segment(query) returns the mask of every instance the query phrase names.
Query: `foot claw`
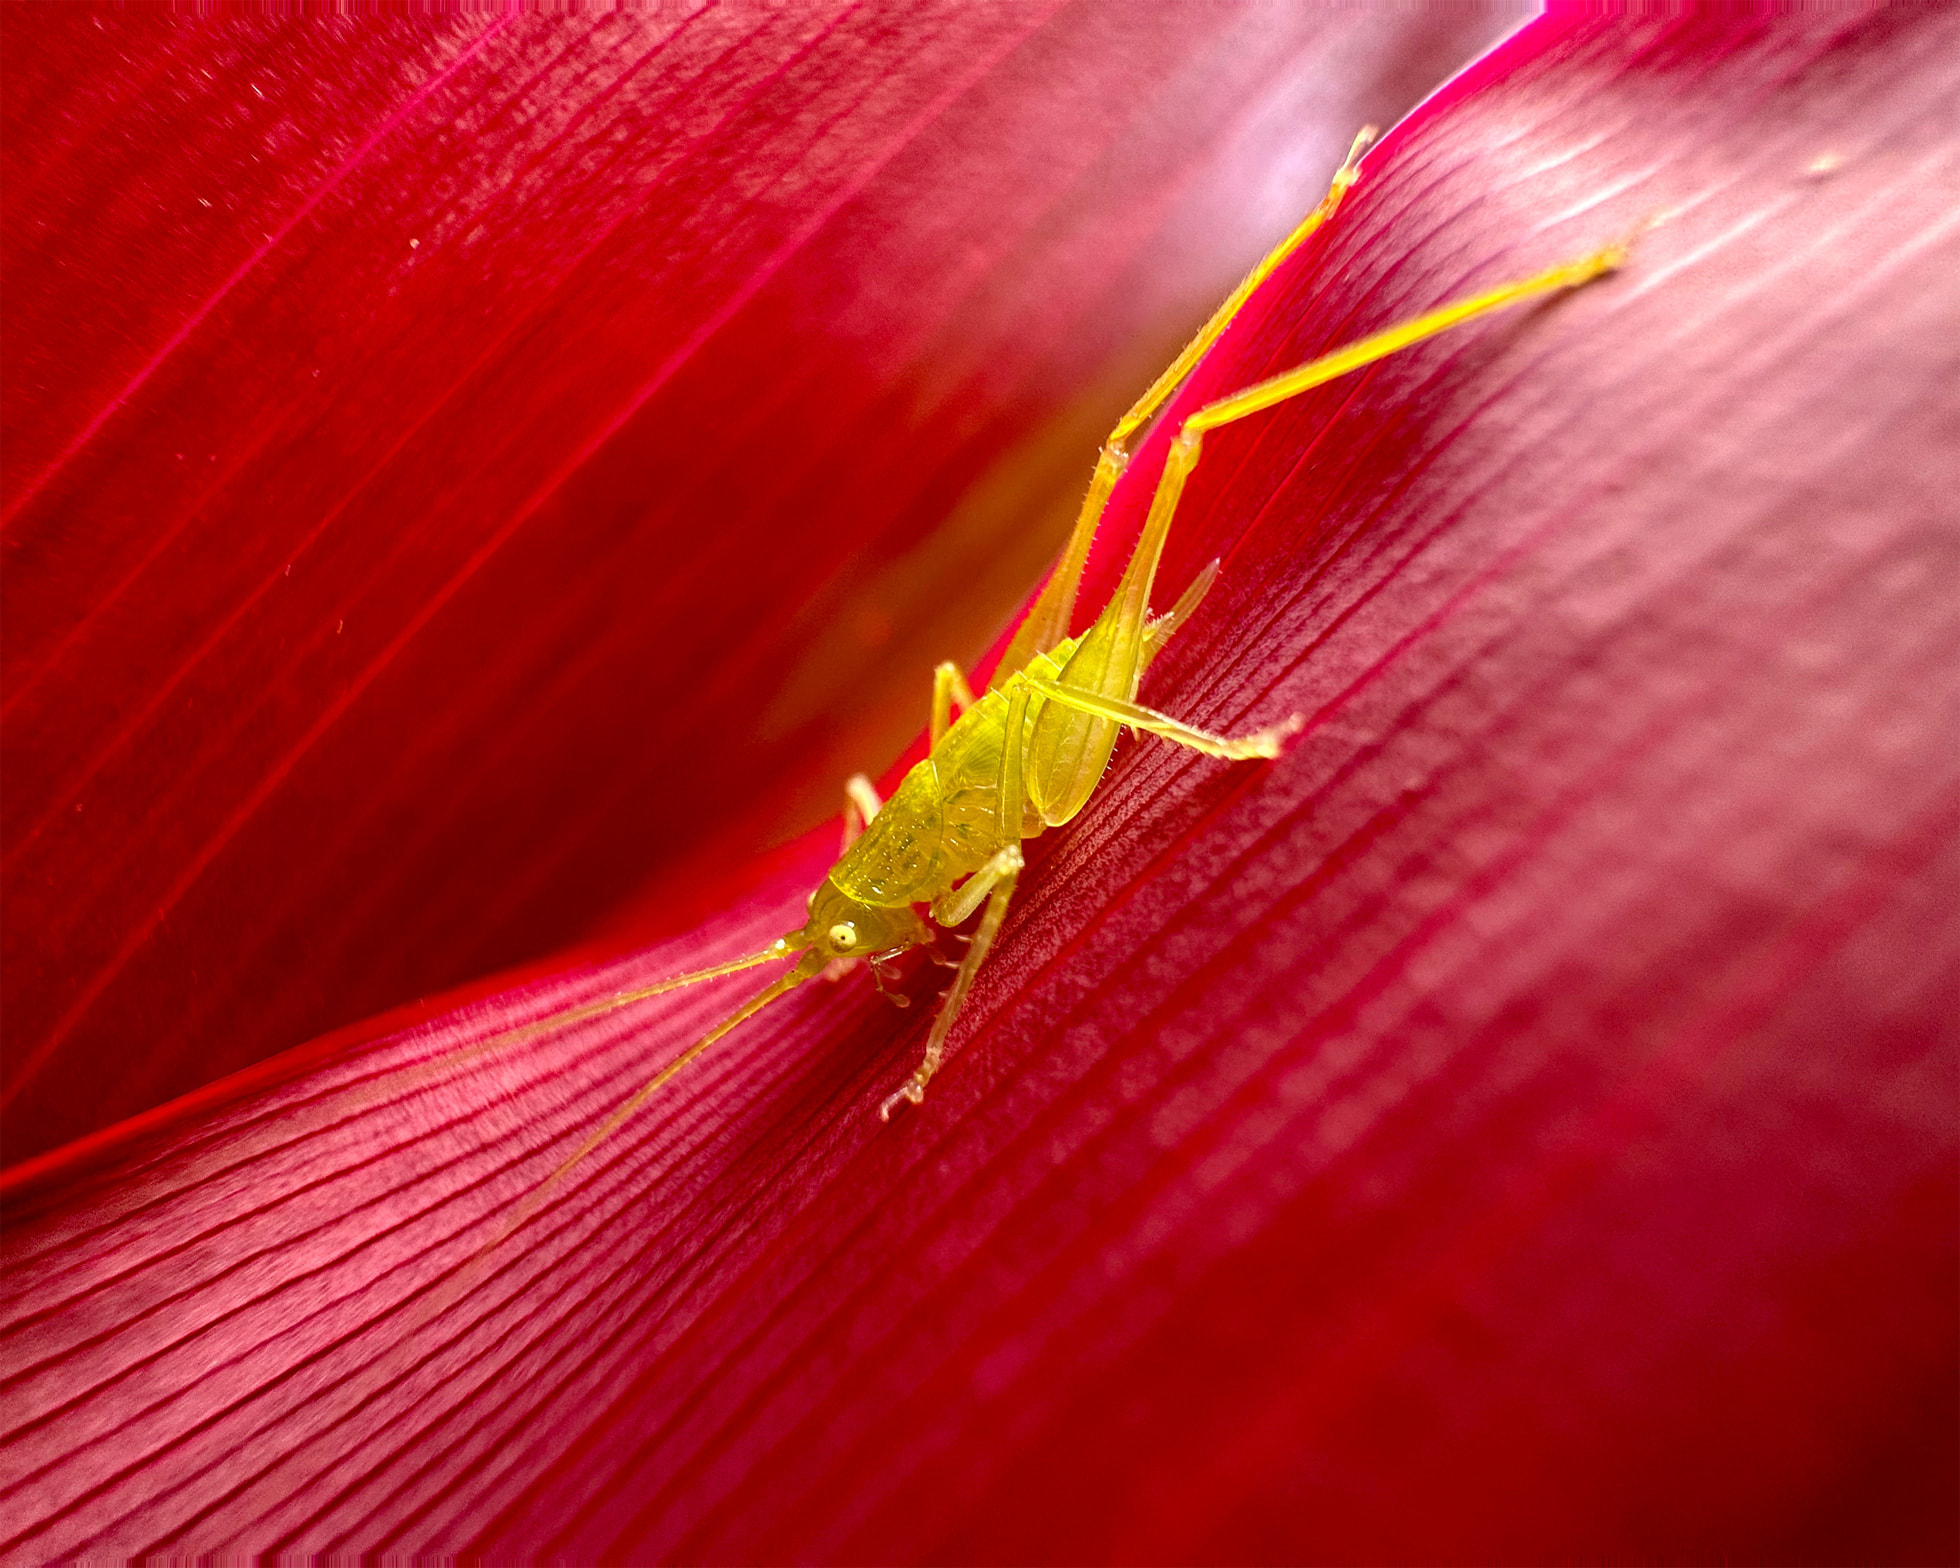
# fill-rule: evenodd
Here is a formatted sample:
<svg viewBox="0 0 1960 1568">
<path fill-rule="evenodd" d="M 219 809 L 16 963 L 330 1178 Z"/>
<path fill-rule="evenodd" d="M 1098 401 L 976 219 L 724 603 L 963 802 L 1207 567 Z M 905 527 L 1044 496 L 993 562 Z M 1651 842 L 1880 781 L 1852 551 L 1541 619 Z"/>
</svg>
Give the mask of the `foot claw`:
<svg viewBox="0 0 1960 1568">
<path fill-rule="evenodd" d="M 893 1109 L 899 1102 L 904 1101 L 916 1106 L 922 1103 L 924 1094 L 924 1084 L 915 1078 L 905 1084 L 882 1102 L 879 1112 L 881 1121 L 889 1122 Z"/>
<path fill-rule="evenodd" d="M 1305 718 L 1297 712 L 1280 723 L 1246 737 L 1242 744 L 1251 756 L 1268 759 L 1276 758 L 1282 754 L 1285 741 L 1305 727 Z"/>
<path fill-rule="evenodd" d="M 875 990 L 895 1007 L 902 1009 L 910 1007 L 911 999 L 893 988 L 898 982 L 897 974 L 875 961 L 870 966 Z"/>
</svg>

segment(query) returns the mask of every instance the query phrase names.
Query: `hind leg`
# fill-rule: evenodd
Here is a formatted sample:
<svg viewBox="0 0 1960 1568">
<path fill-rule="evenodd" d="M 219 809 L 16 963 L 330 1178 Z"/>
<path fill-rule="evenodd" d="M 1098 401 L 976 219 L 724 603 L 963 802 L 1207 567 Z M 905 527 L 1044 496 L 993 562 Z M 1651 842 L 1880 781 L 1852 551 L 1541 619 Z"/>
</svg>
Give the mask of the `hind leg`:
<svg viewBox="0 0 1960 1568">
<path fill-rule="evenodd" d="M 1209 404 L 1185 419 L 1169 450 L 1139 541 L 1109 602 L 1070 655 L 1058 684 L 1082 695 L 1132 705 L 1146 654 L 1150 592 L 1181 494 L 1200 457 L 1205 433 L 1248 417 L 1461 324 L 1514 303 L 1579 287 L 1614 270 L 1624 260 L 1625 246 L 1615 245 L 1523 280 L 1486 291 L 1391 328 Z M 1029 791 L 1046 822 L 1054 826 L 1073 818 L 1101 778 L 1119 723 L 1143 723 L 1051 701 L 1036 720 L 1029 756 Z"/>
<path fill-rule="evenodd" d="M 1055 568 L 996 669 L 991 684 L 999 689 L 1008 677 L 1067 636 L 1078 587 L 1099 522 L 1113 488 L 1129 461 L 1128 443 L 1163 406 L 1236 317 L 1252 294 L 1302 243 L 1331 217 L 1357 178 L 1359 160 L 1376 135 L 1372 126 L 1359 133 L 1325 196 L 1295 229 L 1258 263 L 1139 400 L 1122 416 L 1103 446 L 1077 520 Z"/>
</svg>

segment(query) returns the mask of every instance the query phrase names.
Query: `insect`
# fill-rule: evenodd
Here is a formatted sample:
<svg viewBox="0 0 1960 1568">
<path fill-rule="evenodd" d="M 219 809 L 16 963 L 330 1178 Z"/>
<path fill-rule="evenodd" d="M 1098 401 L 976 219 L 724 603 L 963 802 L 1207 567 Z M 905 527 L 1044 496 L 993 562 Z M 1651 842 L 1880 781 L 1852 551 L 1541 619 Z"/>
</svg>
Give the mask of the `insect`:
<svg viewBox="0 0 1960 1568">
<path fill-rule="evenodd" d="M 954 664 L 940 664 L 932 682 L 929 753 L 882 803 L 862 774 L 846 785 L 844 852 L 809 898 L 807 921 L 760 952 L 607 998 L 526 1028 L 558 1027 L 676 988 L 780 960 L 793 965 L 668 1065 L 611 1114 L 545 1185 L 563 1175 L 718 1039 L 798 984 L 867 961 L 874 969 L 980 914 L 914 1073 L 879 1106 L 885 1120 L 902 1103 L 919 1104 L 943 1061 L 953 1026 L 992 948 L 1023 869 L 1022 842 L 1074 818 L 1091 798 L 1122 729 L 1134 729 L 1218 759 L 1274 758 L 1301 718 L 1237 737 L 1214 735 L 1136 703 L 1140 680 L 1152 660 L 1196 609 L 1217 576 L 1214 560 L 1165 614 L 1149 609 L 1155 574 L 1185 484 L 1199 460 L 1205 435 L 1509 303 L 1579 287 L 1615 269 L 1625 257 L 1623 243 L 1445 306 L 1202 407 L 1179 425 L 1134 552 L 1111 598 L 1084 633 L 1068 635 L 1076 594 L 1103 510 L 1129 461 L 1128 444 L 1170 398 L 1256 290 L 1340 206 L 1373 133 L 1362 133 L 1318 206 L 1260 262 L 1117 425 L 1101 449 L 1081 511 L 1052 575 L 1017 630 L 986 691 L 976 699 Z"/>
</svg>

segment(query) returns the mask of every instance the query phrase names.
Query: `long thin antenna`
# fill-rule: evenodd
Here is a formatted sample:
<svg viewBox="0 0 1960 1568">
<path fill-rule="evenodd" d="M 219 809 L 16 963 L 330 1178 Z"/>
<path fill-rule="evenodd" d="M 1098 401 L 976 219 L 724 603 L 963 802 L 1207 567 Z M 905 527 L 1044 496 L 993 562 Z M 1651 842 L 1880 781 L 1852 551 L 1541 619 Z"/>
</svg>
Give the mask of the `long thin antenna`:
<svg viewBox="0 0 1960 1568">
<path fill-rule="evenodd" d="M 626 1006 L 696 982 L 720 977 L 793 955 L 799 949 L 786 938 L 773 943 L 769 948 L 717 965 L 614 993 L 602 999 L 553 1012 L 464 1046 L 452 1048 L 415 1067 L 389 1075 L 389 1088 L 396 1091 L 440 1072 L 454 1070 L 500 1047 L 614 1012 Z"/>
<path fill-rule="evenodd" d="M 530 1199 L 541 1199 L 548 1189 L 566 1175 L 642 1107 L 656 1093 L 725 1034 L 777 998 L 818 971 L 806 961 L 764 989 L 671 1062 L 617 1108 L 579 1148 L 537 1186 Z"/>
<path fill-rule="evenodd" d="M 478 1249 L 417 1311 L 405 1342 L 462 1297 L 490 1257 L 535 1216 L 553 1189 L 655 1094 L 724 1035 L 784 993 L 822 970 L 821 958 L 813 952 L 722 1021 L 620 1104 L 582 1145 L 523 1197 L 494 1237 Z M 619 993 L 605 1002 L 558 1014 L 525 1029 L 552 1027 L 599 1014 L 682 985 L 748 968 L 795 951 L 785 938 L 763 952 L 652 985 Z M 520 1031 L 511 1031 L 498 1039 L 506 1039 Z"/>
<path fill-rule="evenodd" d="M 617 1107 L 579 1147 L 525 1196 L 499 1233 L 476 1254 L 464 1271 L 464 1278 L 534 1217 L 554 1187 L 625 1123 L 661 1089 L 723 1036 L 781 995 L 818 972 L 822 966 L 812 954 L 744 1004 L 667 1065 Z M 763 958 L 753 957 L 711 970 L 704 970 L 632 995 L 634 999 L 695 980 L 753 965 Z M 763 957 L 783 956 L 772 949 Z"/>
<path fill-rule="evenodd" d="M 694 983 L 731 974 L 788 956 L 794 951 L 786 939 L 779 939 L 768 948 L 724 963 L 616 993 L 604 999 L 563 1011 L 501 1033 L 483 1044 L 486 1048 L 547 1030 L 560 1028 L 611 1012 L 628 1005 Z"/>
</svg>

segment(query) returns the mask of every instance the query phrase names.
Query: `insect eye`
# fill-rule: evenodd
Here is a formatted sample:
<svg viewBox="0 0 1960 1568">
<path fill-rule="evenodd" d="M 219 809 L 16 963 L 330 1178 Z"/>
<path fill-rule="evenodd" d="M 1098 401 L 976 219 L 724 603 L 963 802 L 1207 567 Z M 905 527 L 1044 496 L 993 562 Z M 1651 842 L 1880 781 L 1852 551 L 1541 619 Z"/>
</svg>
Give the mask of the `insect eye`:
<svg viewBox="0 0 1960 1568">
<path fill-rule="evenodd" d="M 834 948 L 840 950 L 849 950 L 856 945 L 858 938 L 854 924 L 846 922 L 832 926 L 828 933 L 829 944 Z"/>
</svg>

